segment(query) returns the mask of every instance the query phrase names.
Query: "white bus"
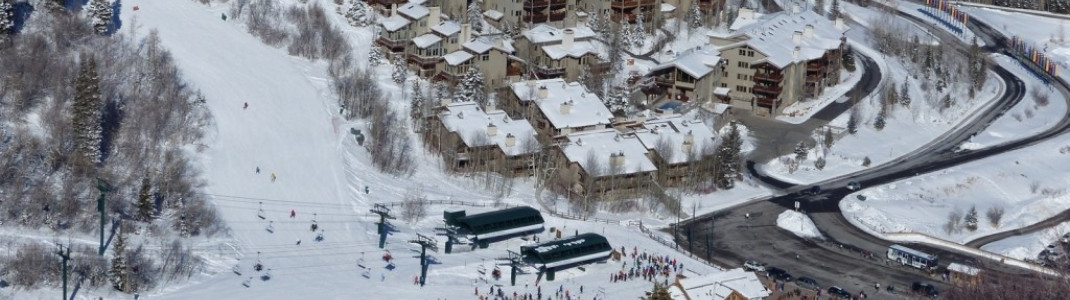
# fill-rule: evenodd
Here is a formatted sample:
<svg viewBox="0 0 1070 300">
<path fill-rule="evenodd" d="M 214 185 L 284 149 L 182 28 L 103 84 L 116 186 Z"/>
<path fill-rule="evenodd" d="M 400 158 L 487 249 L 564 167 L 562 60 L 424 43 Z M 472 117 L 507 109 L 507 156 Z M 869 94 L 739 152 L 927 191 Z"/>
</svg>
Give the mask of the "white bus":
<svg viewBox="0 0 1070 300">
<path fill-rule="evenodd" d="M 903 265 L 908 265 L 920 269 L 930 271 L 938 267 L 938 261 L 936 256 L 929 254 L 900 245 L 896 244 L 890 246 L 887 252 L 887 258 L 893 261 L 898 262 Z"/>
</svg>

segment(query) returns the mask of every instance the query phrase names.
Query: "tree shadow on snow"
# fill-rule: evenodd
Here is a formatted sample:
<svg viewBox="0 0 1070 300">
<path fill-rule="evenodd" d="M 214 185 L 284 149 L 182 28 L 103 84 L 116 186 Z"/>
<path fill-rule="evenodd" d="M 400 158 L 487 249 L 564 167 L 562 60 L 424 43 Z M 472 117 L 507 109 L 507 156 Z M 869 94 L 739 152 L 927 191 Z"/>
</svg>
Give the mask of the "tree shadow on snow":
<svg viewBox="0 0 1070 300">
<path fill-rule="evenodd" d="M 15 2 L 14 5 L 14 25 L 12 31 L 17 34 L 20 33 L 26 22 L 30 18 L 31 14 L 35 11 L 35 7 L 28 2 Z"/>
<path fill-rule="evenodd" d="M 122 10 L 122 3 L 121 5 L 122 0 L 115 0 L 112 4 L 111 8 L 112 10 L 112 16 L 110 24 L 108 29 L 106 35 L 110 36 L 117 32 L 122 27 L 122 21 L 120 17 L 120 13 Z"/>
</svg>

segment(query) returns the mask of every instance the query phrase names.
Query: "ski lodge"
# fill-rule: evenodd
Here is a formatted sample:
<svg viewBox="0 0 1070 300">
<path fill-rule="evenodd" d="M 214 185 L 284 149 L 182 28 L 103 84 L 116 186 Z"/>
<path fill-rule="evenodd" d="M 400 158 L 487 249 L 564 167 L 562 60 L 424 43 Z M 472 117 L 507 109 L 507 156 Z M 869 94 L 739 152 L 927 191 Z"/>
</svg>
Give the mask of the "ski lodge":
<svg viewBox="0 0 1070 300">
<path fill-rule="evenodd" d="M 529 246 L 521 246 L 521 254 L 524 260 L 546 273 L 546 279 L 550 281 L 554 280 L 555 271 L 584 263 L 607 259 L 613 250 L 605 237 L 594 233 L 583 233 L 570 238 L 565 238 Z"/>
<path fill-rule="evenodd" d="M 487 244 L 494 241 L 503 240 L 513 236 L 544 231 L 544 220 L 539 211 L 531 207 L 521 206 L 467 216 L 465 211 L 444 211 L 444 220 L 447 226 L 455 226 L 460 229 L 460 233 L 474 236 L 474 240 L 483 248 L 487 247 Z"/>
</svg>

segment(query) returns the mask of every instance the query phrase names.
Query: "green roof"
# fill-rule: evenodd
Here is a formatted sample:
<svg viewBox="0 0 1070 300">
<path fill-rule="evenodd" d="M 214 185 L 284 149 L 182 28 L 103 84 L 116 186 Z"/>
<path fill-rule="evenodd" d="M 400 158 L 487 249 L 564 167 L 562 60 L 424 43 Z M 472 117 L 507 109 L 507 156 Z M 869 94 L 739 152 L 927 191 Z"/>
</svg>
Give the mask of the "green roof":
<svg viewBox="0 0 1070 300">
<path fill-rule="evenodd" d="M 570 259 L 605 251 L 613 250 L 604 236 L 593 233 L 585 233 L 571 237 L 530 246 L 521 246 L 521 253 L 526 256 L 530 257 L 541 263 L 546 264 Z"/>
<path fill-rule="evenodd" d="M 539 211 L 529 206 L 521 206 L 495 211 L 483 213 L 462 217 L 457 219 L 458 225 L 477 235 L 498 231 L 544 223 L 544 220 Z"/>
</svg>

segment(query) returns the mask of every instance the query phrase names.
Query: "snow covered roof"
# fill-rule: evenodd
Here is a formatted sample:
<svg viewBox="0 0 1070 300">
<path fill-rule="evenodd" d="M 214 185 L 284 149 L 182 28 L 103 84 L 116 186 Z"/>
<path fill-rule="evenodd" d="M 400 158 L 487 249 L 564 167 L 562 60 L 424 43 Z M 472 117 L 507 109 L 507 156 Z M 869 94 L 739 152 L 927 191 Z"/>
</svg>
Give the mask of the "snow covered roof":
<svg viewBox="0 0 1070 300">
<path fill-rule="evenodd" d="M 972 276 L 975 276 L 979 274 L 980 270 L 976 268 L 956 263 L 950 263 L 947 270 L 955 272 L 962 273 Z"/>
<path fill-rule="evenodd" d="M 531 42 L 535 44 L 549 43 L 553 42 L 560 43 L 564 35 L 563 30 L 546 24 L 540 24 L 532 28 L 523 32 L 524 37 Z M 594 37 L 595 33 L 589 27 L 583 26 L 572 27 L 574 35 L 574 40 L 579 41 L 585 39 Z"/>
<path fill-rule="evenodd" d="M 764 299 L 772 294 L 753 272 L 747 272 L 740 268 L 720 272 L 708 274 L 704 276 L 680 279 L 679 285 L 675 285 L 670 289 L 670 293 L 673 299 L 710 299 L 719 300 L 728 298 L 730 294 L 734 291 L 747 299 Z"/>
<path fill-rule="evenodd" d="M 672 12 L 676 10 L 676 7 L 671 4 L 667 3 L 661 3 L 660 11 L 663 13 Z"/>
<path fill-rule="evenodd" d="M 456 66 L 467 61 L 473 57 L 473 54 L 462 50 L 458 50 L 443 56 L 444 60 L 450 65 Z"/>
<path fill-rule="evenodd" d="M 673 60 L 662 63 L 650 69 L 651 72 L 675 67 L 680 70 L 695 78 L 702 78 L 711 73 L 721 60 L 719 53 L 713 46 L 707 45 L 687 50 L 676 56 Z"/>
<path fill-rule="evenodd" d="M 726 87 L 718 87 L 714 89 L 713 94 L 715 95 L 724 96 L 728 96 L 730 91 L 730 89 Z"/>
<path fill-rule="evenodd" d="M 539 149 L 536 147 L 526 152 L 525 142 L 535 139 L 535 132 L 530 123 L 524 120 L 514 120 L 508 117 L 504 111 L 500 110 L 486 112 L 474 102 L 461 102 L 449 104 L 446 111 L 439 114 L 439 118 L 450 132 L 456 132 L 467 146 L 474 147 L 496 145 L 508 156 L 527 154 Z M 494 125 L 496 133 L 491 135 L 488 129 L 489 125 Z M 513 144 L 509 145 L 508 136 L 513 136 Z"/>
<path fill-rule="evenodd" d="M 441 34 L 446 37 L 448 37 L 460 32 L 461 29 L 460 22 L 447 20 L 442 22 L 439 24 L 431 28 L 434 31 Z"/>
<path fill-rule="evenodd" d="M 689 154 L 685 148 L 685 142 L 691 146 L 690 153 L 694 153 L 696 159 L 706 145 L 714 143 L 716 136 L 708 127 L 700 121 L 685 120 L 680 114 L 647 121 L 643 125 L 643 129 L 638 130 L 634 133 L 648 150 L 654 150 L 663 139 L 671 145 L 672 153 L 656 153 L 670 164 L 689 162 Z"/>
<path fill-rule="evenodd" d="M 427 7 L 417 3 L 409 3 L 404 5 L 397 8 L 397 12 L 415 20 L 418 20 L 428 15 L 430 11 Z"/>
<path fill-rule="evenodd" d="M 730 25 L 729 29 L 733 31 L 740 30 L 740 29 L 754 24 L 758 22 L 765 14 L 758 13 L 748 8 L 740 8 L 738 12 L 737 17 L 734 22 Z"/>
<path fill-rule="evenodd" d="M 475 39 L 463 44 L 463 47 L 471 51 L 476 53 L 481 54 L 485 53 L 494 46 L 490 44 L 485 42 L 481 39 Z"/>
<path fill-rule="evenodd" d="M 561 78 L 532 81 L 530 86 L 528 82 L 518 82 L 511 84 L 511 88 L 520 101 L 535 101 L 542 112 L 555 128 L 575 128 L 601 124 L 610 124 L 613 116 L 609 110 L 597 96 L 588 92 L 577 82 L 567 83 Z M 539 92 L 544 86 L 546 90 L 546 97 L 541 99 L 538 96 Z M 567 102 L 567 110 L 561 107 Z"/>
<path fill-rule="evenodd" d="M 575 41 L 571 46 L 566 48 L 563 44 L 559 44 L 542 46 L 540 47 L 548 57 L 555 60 L 563 58 L 567 56 L 578 58 L 588 54 L 598 55 L 597 47 L 596 44 L 589 41 Z"/>
<path fill-rule="evenodd" d="M 488 10 L 483 13 L 484 16 L 491 19 L 496 21 L 501 19 L 504 15 L 502 12 L 495 10 L 491 9 L 493 10 Z"/>
<path fill-rule="evenodd" d="M 623 135 L 613 128 L 601 130 L 576 133 L 567 135 L 568 143 L 564 144 L 561 148 L 567 159 L 571 162 L 578 163 L 585 171 L 593 176 L 628 174 L 634 173 L 655 171 L 656 167 L 647 156 L 647 148 L 635 136 Z M 593 156 L 600 170 L 589 170 L 588 161 Z M 613 173 L 613 168 L 619 168 Z"/>
<path fill-rule="evenodd" d="M 742 26 L 728 37 L 746 36 L 745 44 L 766 55 L 769 62 L 778 68 L 782 68 L 793 62 L 804 61 L 820 58 L 827 50 L 836 49 L 840 44 L 840 39 L 849 28 L 845 25 L 839 26 L 809 9 L 799 13 L 780 12 L 759 17 L 757 22 Z M 797 32 L 802 35 L 797 43 L 793 36 Z M 800 48 L 797 58 L 794 52 L 796 47 Z"/>
<path fill-rule="evenodd" d="M 433 45 L 441 41 L 442 38 L 434 34 L 428 33 L 414 38 L 413 37 L 412 41 L 416 47 L 421 48 L 425 48 L 429 46 Z"/>
<path fill-rule="evenodd" d="M 410 24 L 410 21 L 407 19 L 398 15 L 380 19 L 380 23 L 383 27 L 385 29 L 390 32 L 396 31 Z"/>
</svg>

